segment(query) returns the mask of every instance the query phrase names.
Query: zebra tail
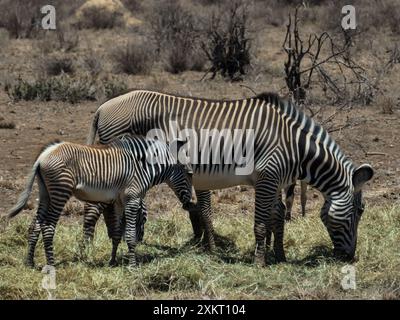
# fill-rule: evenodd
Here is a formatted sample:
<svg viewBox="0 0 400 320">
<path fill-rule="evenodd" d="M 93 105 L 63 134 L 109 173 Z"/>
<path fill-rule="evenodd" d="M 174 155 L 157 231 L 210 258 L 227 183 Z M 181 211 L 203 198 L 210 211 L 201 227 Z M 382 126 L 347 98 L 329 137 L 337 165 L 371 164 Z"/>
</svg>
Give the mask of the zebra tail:
<svg viewBox="0 0 400 320">
<path fill-rule="evenodd" d="M 12 218 L 18 214 L 26 205 L 30 196 L 35 179 L 35 177 L 38 172 L 40 163 L 39 158 L 35 163 L 33 167 L 27 182 L 25 189 L 20 195 L 18 199 L 17 203 L 8 213 L 8 219 Z"/>
<path fill-rule="evenodd" d="M 97 132 L 99 115 L 99 111 L 98 110 L 95 114 L 87 139 L 86 143 L 89 145 L 93 145 L 94 144 Z"/>
</svg>

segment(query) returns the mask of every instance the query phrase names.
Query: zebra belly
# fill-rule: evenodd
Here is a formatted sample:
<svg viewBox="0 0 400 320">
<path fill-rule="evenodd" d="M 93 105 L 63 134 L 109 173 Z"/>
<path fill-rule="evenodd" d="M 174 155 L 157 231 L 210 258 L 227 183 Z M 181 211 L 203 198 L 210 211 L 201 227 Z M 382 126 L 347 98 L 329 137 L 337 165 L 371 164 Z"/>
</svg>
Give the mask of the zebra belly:
<svg viewBox="0 0 400 320">
<path fill-rule="evenodd" d="M 256 180 L 256 172 L 251 175 L 237 175 L 233 173 L 227 172 L 218 172 L 212 174 L 208 173 L 204 173 L 194 174 L 192 182 L 195 189 L 198 190 L 210 190 L 227 188 L 239 185 L 254 185 Z"/>
<path fill-rule="evenodd" d="M 115 200 L 118 196 L 120 192 L 116 189 L 105 189 L 93 188 L 93 187 L 82 184 L 78 184 L 75 189 L 74 192 L 74 196 L 78 199 L 82 201 L 97 202 L 109 203 Z"/>
</svg>

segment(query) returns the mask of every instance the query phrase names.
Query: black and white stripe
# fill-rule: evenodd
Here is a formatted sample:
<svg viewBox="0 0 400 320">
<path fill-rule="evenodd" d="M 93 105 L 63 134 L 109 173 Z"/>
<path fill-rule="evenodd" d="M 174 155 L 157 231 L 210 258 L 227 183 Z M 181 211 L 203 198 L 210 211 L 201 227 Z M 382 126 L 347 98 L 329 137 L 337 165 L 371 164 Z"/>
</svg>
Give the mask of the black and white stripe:
<svg viewBox="0 0 400 320">
<path fill-rule="evenodd" d="M 66 203 L 72 195 L 81 200 L 96 203 L 101 202 L 105 209 L 105 219 L 107 223 L 108 231 L 113 241 L 113 247 L 110 264 L 114 264 L 116 252 L 124 229 L 129 250 L 129 265 L 135 265 L 135 248 L 137 241 L 143 234 L 144 217 L 141 204 L 146 193 L 152 186 L 167 182 L 182 203 L 185 209 L 193 208 L 191 201 L 191 176 L 183 165 L 178 164 L 166 144 L 158 141 L 136 136 L 125 135 L 104 146 L 89 146 L 63 142 L 52 144 L 45 148 L 36 161 L 34 165 L 26 188 L 21 195 L 16 206 L 9 211 L 10 218 L 18 214 L 24 207 L 28 200 L 36 175 L 38 179 L 40 200 L 38 210 L 30 229 L 28 254 L 26 263 L 30 265 L 34 265 L 34 250 L 41 231 L 48 265 L 54 265 L 53 238 L 57 222 Z M 156 152 L 159 156 L 160 161 L 153 163 L 148 162 L 149 151 Z"/>
<path fill-rule="evenodd" d="M 350 257 L 354 256 L 357 233 L 355 227 L 358 223 L 357 209 L 354 203 L 354 190 L 357 190 L 374 175 L 372 168 L 366 165 L 356 168 L 325 130 L 312 119 L 296 108 L 292 103 L 281 98 L 275 94 L 267 93 L 243 100 L 212 100 L 178 96 L 143 90 L 136 90 L 106 102 L 97 110 L 88 140 L 92 144 L 97 133 L 101 143 L 107 143 L 116 135 L 126 132 L 146 135 L 149 130 L 157 128 L 167 131 L 169 122 L 175 120 L 180 129 L 189 128 L 198 132 L 202 129 L 253 129 L 255 133 L 254 151 L 255 169 L 253 173 L 247 176 L 235 176 L 234 165 L 193 163 L 193 182 L 202 212 L 202 216 L 208 242 L 211 249 L 215 248 L 211 219 L 210 189 L 223 188 L 241 184 L 255 185 L 256 193 L 255 219 L 256 255 L 257 261 L 261 263 L 264 259 L 266 233 L 273 231 L 276 238 L 283 239 L 283 228 L 274 228 L 273 221 L 284 218 L 284 207 L 280 200 L 281 191 L 299 180 L 311 185 L 322 192 L 327 202 L 321 213 L 322 219 L 327 227 L 336 250 Z M 195 215 L 191 215 L 196 237 L 202 235 L 201 226 L 196 226 Z M 277 210 L 277 216 L 271 213 Z M 283 246 L 279 251 L 283 253 Z"/>
</svg>

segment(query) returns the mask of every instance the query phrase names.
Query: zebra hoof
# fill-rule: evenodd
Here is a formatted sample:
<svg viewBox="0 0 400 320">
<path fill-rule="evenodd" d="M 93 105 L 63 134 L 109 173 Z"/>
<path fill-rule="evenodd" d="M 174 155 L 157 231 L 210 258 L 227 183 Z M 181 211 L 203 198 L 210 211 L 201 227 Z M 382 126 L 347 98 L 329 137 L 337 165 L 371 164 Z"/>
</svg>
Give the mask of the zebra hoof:
<svg viewBox="0 0 400 320">
<path fill-rule="evenodd" d="M 291 214 L 286 214 L 285 219 L 287 221 L 291 221 Z"/>
<path fill-rule="evenodd" d="M 278 263 L 282 263 L 287 262 L 286 258 L 284 254 L 276 254 L 275 257 L 276 262 Z"/>
<path fill-rule="evenodd" d="M 109 267 L 116 267 L 117 265 L 117 261 L 114 259 L 113 259 L 109 261 Z"/>
</svg>

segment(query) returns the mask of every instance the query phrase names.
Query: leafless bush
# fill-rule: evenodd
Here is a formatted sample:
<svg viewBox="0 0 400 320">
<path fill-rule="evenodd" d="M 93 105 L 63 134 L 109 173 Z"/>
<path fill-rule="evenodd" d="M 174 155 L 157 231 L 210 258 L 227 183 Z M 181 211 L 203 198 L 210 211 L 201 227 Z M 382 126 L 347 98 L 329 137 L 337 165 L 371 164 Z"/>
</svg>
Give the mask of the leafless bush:
<svg viewBox="0 0 400 320">
<path fill-rule="evenodd" d="M 204 6 L 216 5 L 220 4 L 225 1 L 223 0 L 197 0 L 197 2 Z"/>
<path fill-rule="evenodd" d="M 206 57 L 203 52 L 199 49 L 196 50 L 190 40 L 188 43 L 185 39 L 175 41 L 173 46 L 165 50 L 164 55 L 164 66 L 165 70 L 171 73 L 176 74 L 187 70 L 202 71 L 204 70 L 204 66 L 206 62 Z"/>
<path fill-rule="evenodd" d="M 392 64 L 396 64 L 400 63 L 400 45 L 396 43 L 393 47 L 392 49 L 387 50 L 387 53 L 389 53 L 389 63 Z"/>
<path fill-rule="evenodd" d="M 121 0 L 121 1 L 125 8 L 129 10 L 131 13 L 136 14 L 137 12 L 142 10 L 142 1 L 138 0 Z"/>
<path fill-rule="evenodd" d="M 397 35 L 400 35 L 400 7 L 398 2 L 397 2 L 391 1 L 393 2 L 388 2 L 385 6 L 384 4 L 383 13 L 384 21 L 387 21 L 386 22 L 393 33 Z"/>
<path fill-rule="evenodd" d="M 94 6 L 89 6 L 82 9 L 80 18 L 77 24 L 78 28 L 83 29 L 83 28 L 92 29 L 111 29 L 115 27 L 123 26 L 123 16 L 121 12 L 113 10 L 104 9 L 100 7 Z"/>
<path fill-rule="evenodd" d="M 97 56 L 93 53 L 90 54 L 85 56 L 83 60 L 84 65 L 87 71 L 93 76 L 98 76 L 102 70 L 103 68 L 100 60 L 98 56 Z"/>
<path fill-rule="evenodd" d="M 68 52 L 74 51 L 78 47 L 79 43 L 79 36 L 77 32 L 66 26 L 61 25 L 54 31 L 43 31 L 40 38 L 37 42 L 37 45 L 42 53 L 47 55 L 55 51 Z"/>
<path fill-rule="evenodd" d="M 382 113 L 385 114 L 393 114 L 396 104 L 393 98 L 389 97 L 384 97 L 382 100 L 381 104 L 382 108 Z"/>
<path fill-rule="evenodd" d="M 179 73 L 187 70 L 202 69 L 205 62 L 205 57 L 201 57 L 199 45 L 199 41 L 200 33 L 198 27 L 198 22 L 189 10 L 185 8 L 176 0 L 165 0 L 158 7 L 154 9 L 148 19 L 152 37 L 156 45 L 156 50 L 163 61 L 165 70 L 174 73 Z"/>
<path fill-rule="evenodd" d="M 32 0 L 28 1 L 20 0 L 3 0 L 0 4 L 0 28 L 5 28 L 8 32 L 10 37 L 15 38 L 28 38 L 32 37 L 39 28 L 40 18 L 40 0 Z"/>
<path fill-rule="evenodd" d="M 157 49 L 160 52 L 169 47 L 174 46 L 176 41 L 181 42 L 186 48 L 190 48 L 192 43 L 198 38 L 198 30 L 196 30 L 196 23 L 194 17 L 187 9 L 183 8 L 177 0 L 165 0 L 156 7 L 148 18 L 152 36 L 155 41 Z"/>
<path fill-rule="evenodd" d="M 369 104 L 374 98 L 377 92 L 378 82 L 372 80 L 366 70 L 354 61 L 349 54 L 349 48 L 352 43 L 352 35 L 349 34 L 345 35 L 343 43 L 338 43 L 326 32 L 319 34 L 310 34 L 305 41 L 300 34 L 300 28 L 299 7 L 297 7 L 293 17 L 289 14 L 289 21 L 283 47 L 287 55 L 287 59 L 285 63 L 285 78 L 287 87 L 292 94 L 296 102 L 301 105 L 305 100 L 307 91 L 314 85 L 320 86 L 327 98 L 333 103 L 339 103 L 360 101 L 365 104 Z"/>
<path fill-rule="evenodd" d="M 116 48 L 112 53 L 111 57 L 114 62 L 116 72 L 121 72 L 129 74 L 149 74 L 154 63 L 154 52 L 153 48 L 149 44 L 141 43 L 136 43 L 128 42 L 127 44 Z"/>
<path fill-rule="evenodd" d="M 248 12 L 247 7 L 240 2 L 235 2 L 223 11 L 213 15 L 210 22 L 210 26 L 207 32 L 207 39 L 203 42 L 202 47 L 212 65 L 209 71 L 212 72 L 212 79 L 219 73 L 224 77 L 228 75 L 231 80 L 237 80 L 246 73 L 251 61 L 250 48 L 250 40 L 248 26 Z"/>
<path fill-rule="evenodd" d="M 54 76 L 59 75 L 62 73 L 73 73 L 74 71 L 73 63 L 71 59 L 69 57 L 65 57 L 61 56 L 62 57 L 54 56 L 46 56 L 40 60 L 39 67 L 42 71 L 45 74 L 49 76 Z"/>
</svg>

